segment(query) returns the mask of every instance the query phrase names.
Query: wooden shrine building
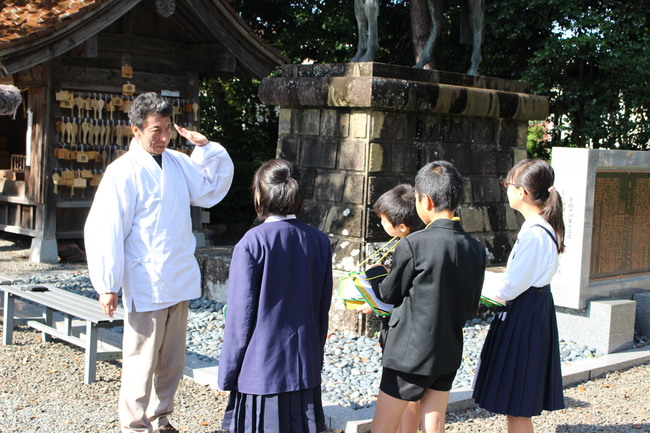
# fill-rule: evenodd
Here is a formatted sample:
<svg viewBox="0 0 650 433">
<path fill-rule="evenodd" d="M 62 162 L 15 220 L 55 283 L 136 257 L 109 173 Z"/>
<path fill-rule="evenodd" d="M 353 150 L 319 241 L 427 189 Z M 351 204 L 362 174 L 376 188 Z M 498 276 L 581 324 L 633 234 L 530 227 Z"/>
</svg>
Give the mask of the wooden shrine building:
<svg viewBox="0 0 650 433">
<path fill-rule="evenodd" d="M 54 262 L 58 261 L 57 240 L 82 238 L 84 223 L 105 166 L 128 149 L 130 139 L 127 112 L 134 97 L 143 92 L 155 91 L 171 99 L 174 106 L 174 121 L 191 129 L 198 126 L 200 116 L 199 97 L 199 80 L 208 77 L 263 77 L 287 60 L 250 30 L 224 0 L 45 0 L 33 1 L 4 1 L 0 17 L 0 84 L 13 84 L 21 90 L 23 101 L 14 118 L 0 115 L 0 230 L 33 237 L 29 259 L 38 262 Z M 173 136 L 170 147 L 184 150 L 184 142 Z"/>
</svg>

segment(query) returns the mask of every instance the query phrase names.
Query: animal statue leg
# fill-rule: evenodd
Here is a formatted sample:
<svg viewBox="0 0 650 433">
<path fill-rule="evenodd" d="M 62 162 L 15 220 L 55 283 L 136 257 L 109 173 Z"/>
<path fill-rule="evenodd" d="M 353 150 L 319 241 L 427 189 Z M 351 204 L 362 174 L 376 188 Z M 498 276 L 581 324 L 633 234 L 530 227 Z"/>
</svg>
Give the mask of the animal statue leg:
<svg viewBox="0 0 650 433">
<path fill-rule="evenodd" d="M 354 7 L 358 30 L 358 45 L 357 50 L 350 62 L 358 62 L 367 50 L 368 37 L 367 30 L 368 25 L 365 10 L 365 0 L 354 0 Z"/>
<path fill-rule="evenodd" d="M 364 55 L 362 56 L 360 61 L 365 62 L 372 62 L 379 47 L 378 38 L 378 24 L 379 0 L 366 0 L 365 5 L 365 14 L 368 26 L 367 49 Z"/>
<path fill-rule="evenodd" d="M 430 33 L 419 60 L 413 67 L 421 69 L 433 58 L 433 54 L 436 41 L 441 33 L 442 25 L 442 13 L 444 5 L 444 0 L 427 0 L 431 19 L 431 31 Z"/>
<path fill-rule="evenodd" d="M 469 69 L 467 72 L 468 75 L 478 75 L 478 69 L 482 59 L 481 48 L 484 23 L 484 0 L 467 0 L 470 11 L 470 21 L 472 32 L 472 47 L 473 47 L 471 59 L 471 64 Z"/>
</svg>

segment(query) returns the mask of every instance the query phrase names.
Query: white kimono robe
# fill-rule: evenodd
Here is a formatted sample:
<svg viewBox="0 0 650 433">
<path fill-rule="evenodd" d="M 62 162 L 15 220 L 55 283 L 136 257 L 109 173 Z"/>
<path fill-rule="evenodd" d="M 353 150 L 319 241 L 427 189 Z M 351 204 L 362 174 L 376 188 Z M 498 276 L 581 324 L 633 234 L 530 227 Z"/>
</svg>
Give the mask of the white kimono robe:
<svg viewBox="0 0 650 433">
<path fill-rule="evenodd" d="M 225 149 L 219 144 L 211 142 L 204 146 L 196 146 L 190 157 L 177 151 L 167 150 L 162 154 L 162 169 L 148 152 L 143 149 L 135 137 L 128 152 L 108 166 L 97 191 L 85 225 L 85 245 L 90 278 L 98 294 L 123 290 L 123 303 L 128 312 L 155 311 L 201 295 L 199 266 L 194 255 L 196 242 L 192 232 L 190 205 L 208 208 L 222 200 L 231 186 L 234 170 L 233 164 Z"/>
</svg>

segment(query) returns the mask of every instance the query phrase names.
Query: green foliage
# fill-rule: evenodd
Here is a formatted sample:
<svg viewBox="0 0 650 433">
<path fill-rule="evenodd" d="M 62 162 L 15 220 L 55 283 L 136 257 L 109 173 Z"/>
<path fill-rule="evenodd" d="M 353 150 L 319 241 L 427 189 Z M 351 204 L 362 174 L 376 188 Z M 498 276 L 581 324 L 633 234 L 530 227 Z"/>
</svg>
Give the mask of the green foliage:
<svg viewBox="0 0 650 433">
<path fill-rule="evenodd" d="M 556 30 L 546 38 L 530 59 L 530 66 L 522 71 L 523 79 L 534 84 L 534 89 L 548 96 L 551 107 L 550 120 L 557 126 L 552 132 L 554 145 L 602 148 L 613 148 L 643 150 L 649 148 L 650 136 L 650 125 L 648 121 L 650 98 L 648 83 L 650 79 L 650 16 L 642 3 L 619 1 L 581 1 L 557 2 L 554 6 L 557 10 L 551 27 Z"/>
<path fill-rule="evenodd" d="M 250 188 L 252 176 L 261 163 L 274 157 L 277 139 L 278 121 L 276 113 L 273 109 L 262 104 L 257 96 L 259 81 L 255 79 L 237 79 L 231 80 L 216 79 L 202 82 L 200 95 L 202 111 L 201 131 L 213 140 L 221 143 L 227 149 L 235 164 L 235 174 L 230 192 L 222 202 L 212 208 L 211 223 L 251 225 L 255 217 Z"/>
<path fill-rule="evenodd" d="M 548 122 L 529 122 L 527 138 L 527 152 L 528 158 L 540 158 L 546 160 L 550 160 L 550 137 L 548 129 Z"/>
<path fill-rule="evenodd" d="M 551 146 L 568 146 L 646 150 L 650 149 L 650 14 L 645 3 L 620 0 L 486 0 L 483 55 L 480 71 L 482 75 L 529 82 L 534 93 L 547 95 L 550 106 L 548 122 L 533 124 L 529 133 L 528 150 L 532 156 L 547 157 Z M 208 135 L 224 143 L 235 160 L 237 171 L 234 189 L 214 213 L 213 221 L 239 221 L 253 218 L 249 194 L 250 179 L 259 163 L 274 156 L 277 139 L 277 115 L 260 104 L 257 96 L 258 80 L 207 80 L 202 87 L 202 129 Z M 231 4 L 254 31 L 295 63 L 311 62 L 322 63 L 347 62 L 356 51 L 357 31 L 353 0 L 265 0 L 263 4 L 256 0 L 231 0 Z M 412 65 L 415 61 L 411 41 L 409 2 L 405 0 L 380 0 L 379 25 L 380 48 L 375 61 L 403 65 Z M 438 69 L 464 74 L 469 65 L 471 46 L 460 44 L 460 2 L 450 2 L 446 6 L 442 31 L 435 54 Z"/>
</svg>

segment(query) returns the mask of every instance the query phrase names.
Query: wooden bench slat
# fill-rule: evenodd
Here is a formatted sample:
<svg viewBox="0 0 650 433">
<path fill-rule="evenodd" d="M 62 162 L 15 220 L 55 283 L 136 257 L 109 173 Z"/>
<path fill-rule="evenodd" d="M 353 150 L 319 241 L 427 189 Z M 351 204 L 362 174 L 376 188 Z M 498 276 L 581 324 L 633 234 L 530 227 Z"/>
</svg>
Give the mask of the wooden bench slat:
<svg viewBox="0 0 650 433">
<path fill-rule="evenodd" d="M 13 329 L 16 323 L 22 322 L 33 328 L 43 332 L 43 341 L 50 341 L 52 336 L 85 349 L 85 369 L 84 380 L 86 384 L 95 381 L 97 360 L 108 359 L 119 359 L 122 350 L 103 341 L 104 348 L 98 346 L 99 336 L 99 328 L 122 326 L 124 322 L 124 308 L 118 307 L 112 319 L 102 312 L 98 301 L 79 294 L 67 291 L 50 285 L 44 284 L 48 291 L 35 291 L 27 290 L 30 286 L 0 285 L 0 291 L 4 291 L 4 303 L 3 344 L 8 345 L 12 344 Z M 44 308 L 42 318 L 30 319 L 15 317 L 15 298 L 25 299 L 39 305 Z M 80 319 L 86 323 L 85 339 L 72 335 L 71 316 Z M 53 320 L 53 312 L 64 314 L 63 331 L 58 329 Z"/>
<path fill-rule="evenodd" d="M 15 296 L 28 300 L 47 307 L 85 320 L 89 320 L 95 323 L 100 323 L 111 322 L 111 319 L 101 311 L 98 300 L 93 299 L 58 288 L 45 285 L 49 290 L 45 292 L 35 292 L 21 289 L 23 286 L 3 286 L 2 290 L 8 291 Z M 114 314 L 113 321 L 124 319 L 124 311 L 122 307 L 118 307 Z"/>
</svg>

